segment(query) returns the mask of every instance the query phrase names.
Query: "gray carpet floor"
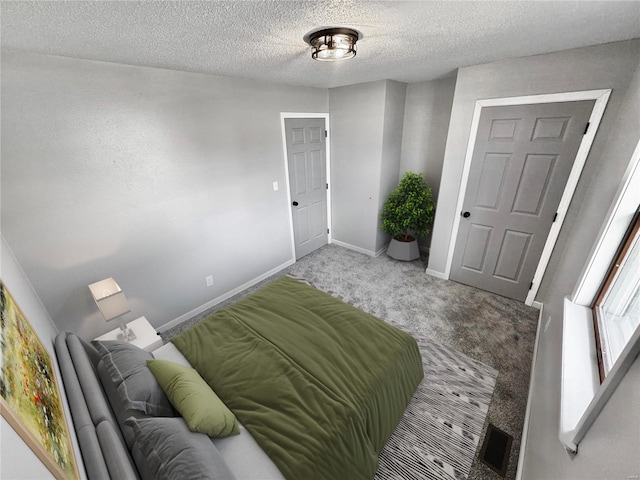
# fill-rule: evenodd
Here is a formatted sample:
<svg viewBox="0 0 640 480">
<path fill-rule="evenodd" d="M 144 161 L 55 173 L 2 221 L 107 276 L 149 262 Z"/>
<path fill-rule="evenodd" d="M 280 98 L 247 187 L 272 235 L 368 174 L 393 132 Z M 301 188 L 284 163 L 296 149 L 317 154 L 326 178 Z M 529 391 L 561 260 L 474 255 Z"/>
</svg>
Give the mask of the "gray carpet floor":
<svg viewBox="0 0 640 480">
<path fill-rule="evenodd" d="M 506 477 L 515 478 L 528 392 L 530 370 L 536 331 L 538 311 L 519 302 L 471 287 L 425 275 L 426 257 L 410 262 L 398 262 L 384 255 L 375 258 L 333 245 L 328 245 L 298 260 L 295 264 L 239 294 L 161 334 L 165 341 L 217 310 L 227 306 L 281 275 L 290 274 L 305 278 L 320 288 L 353 305 L 407 331 L 426 337 L 462 353 L 497 370 L 498 377 L 486 420 L 514 437 Z M 498 479 L 502 478 L 476 459 L 471 468 L 469 479 Z"/>
</svg>

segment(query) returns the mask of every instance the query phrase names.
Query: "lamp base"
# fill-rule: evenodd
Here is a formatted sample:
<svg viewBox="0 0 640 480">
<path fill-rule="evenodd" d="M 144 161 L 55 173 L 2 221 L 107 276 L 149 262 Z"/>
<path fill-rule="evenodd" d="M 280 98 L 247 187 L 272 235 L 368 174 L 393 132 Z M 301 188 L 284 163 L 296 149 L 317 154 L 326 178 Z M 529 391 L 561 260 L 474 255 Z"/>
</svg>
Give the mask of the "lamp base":
<svg viewBox="0 0 640 480">
<path fill-rule="evenodd" d="M 118 333 L 117 337 L 118 341 L 128 342 L 129 341 L 135 340 L 137 338 L 134 332 L 126 326 L 123 321 L 121 321 L 119 327 L 121 331 L 121 332 Z"/>
</svg>

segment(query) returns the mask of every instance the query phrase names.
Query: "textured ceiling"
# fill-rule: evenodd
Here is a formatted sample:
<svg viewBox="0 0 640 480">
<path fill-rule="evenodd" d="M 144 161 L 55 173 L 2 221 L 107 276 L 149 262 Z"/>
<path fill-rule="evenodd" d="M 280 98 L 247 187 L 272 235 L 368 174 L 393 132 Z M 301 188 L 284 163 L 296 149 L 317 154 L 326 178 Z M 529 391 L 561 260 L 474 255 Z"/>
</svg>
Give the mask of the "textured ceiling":
<svg viewBox="0 0 640 480">
<path fill-rule="evenodd" d="M 413 82 L 445 77 L 459 67 L 523 56 L 640 37 L 640 2 L 636 1 L 481 1 L 385 1 L 193 1 L 135 2 L 131 1 L 47 2 L 3 2 L 1 8 L 2 48 L 120 63 L 327 88 L 383 79 Z M 309 48 L 302 39 L 306 32 L 321 26 L 350 26 L 360 30 L 365 37 L 358 42 L 358 53 L 355 59 L 336 63 L 322 63 L 311 60 Z"/>
</svg>

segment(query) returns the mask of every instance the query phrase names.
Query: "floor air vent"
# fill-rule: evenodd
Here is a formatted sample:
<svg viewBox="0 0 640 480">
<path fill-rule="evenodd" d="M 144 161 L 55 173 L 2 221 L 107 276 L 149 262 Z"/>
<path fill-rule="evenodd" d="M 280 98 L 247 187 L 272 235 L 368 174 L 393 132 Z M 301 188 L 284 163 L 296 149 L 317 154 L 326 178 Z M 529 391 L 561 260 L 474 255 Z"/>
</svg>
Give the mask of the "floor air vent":
<svg viewBox="0 0 640 480">
<path fill-rule="evenodd" d="M 480 452 L 480 461 L 502 476 L 505 476 L 507 468 L 510 451 L 513 438 L 509 435 L 491 424 L 489 424 L 487 430 Z"/>
</svg>

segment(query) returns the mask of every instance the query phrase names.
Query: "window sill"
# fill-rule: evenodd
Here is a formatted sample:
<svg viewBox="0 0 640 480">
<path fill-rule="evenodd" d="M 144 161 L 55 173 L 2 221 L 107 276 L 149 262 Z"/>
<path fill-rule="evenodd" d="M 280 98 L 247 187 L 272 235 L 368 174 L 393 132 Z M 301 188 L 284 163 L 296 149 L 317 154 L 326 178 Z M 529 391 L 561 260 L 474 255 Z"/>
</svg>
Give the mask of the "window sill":
<svg viewBox="0 0 640 480">
<path fill-rule="evenodd" d="M 600 386 L 592 313 L 590 308 L 572 303 L 569 298 L 565 296 L 564 303 L 562 349 L 562 368 L 560 421 L 559 438 L 565 448 L 573 452 L 577 452 L 576 434 L 578 426 Z"/>
</svg>

